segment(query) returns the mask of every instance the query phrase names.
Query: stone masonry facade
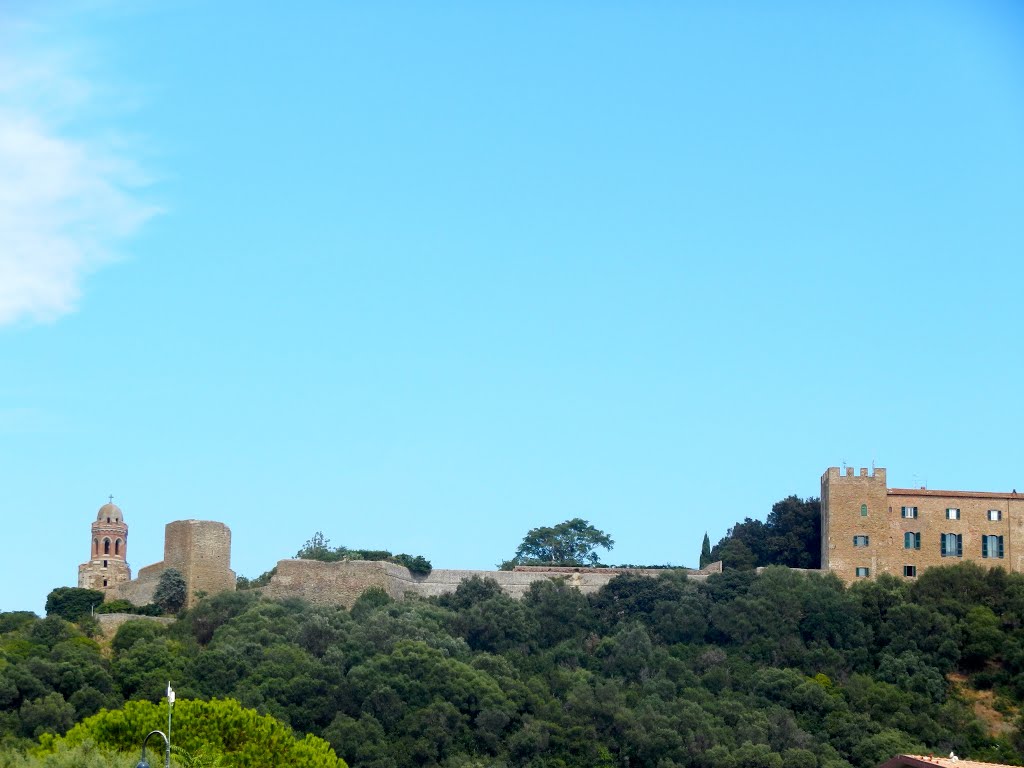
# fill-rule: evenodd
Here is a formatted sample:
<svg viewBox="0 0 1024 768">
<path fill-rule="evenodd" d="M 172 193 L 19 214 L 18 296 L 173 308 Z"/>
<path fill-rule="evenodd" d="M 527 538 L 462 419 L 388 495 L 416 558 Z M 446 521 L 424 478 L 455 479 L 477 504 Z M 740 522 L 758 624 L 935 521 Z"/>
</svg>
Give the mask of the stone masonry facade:
<svg viewBox="0 0 1024 768">
<path fill-rule="evenodd" d="M 1024 572 L 1024 494 L 1011 493 L 888 488 L 884 468 L 854 470 L 831 467 L 821 477 L 821 568 L 835 573 L 847 582 L 887 573 L 902 578 L 914 578 L 928 567 L 953 564 L 969 560 L 985 567 L 1002 567 L 1009 571 Z"/>
<path fill-rule="evenodd" d="M 120 509 L 111 502 L 101 506 L 90 528 L 90 556 L 88 561 L 78 566 L 78 587 L 108 591 L 131 580 L 131 572 L 127 559 L 127 548 L 128 526 Z"/>
</svg>

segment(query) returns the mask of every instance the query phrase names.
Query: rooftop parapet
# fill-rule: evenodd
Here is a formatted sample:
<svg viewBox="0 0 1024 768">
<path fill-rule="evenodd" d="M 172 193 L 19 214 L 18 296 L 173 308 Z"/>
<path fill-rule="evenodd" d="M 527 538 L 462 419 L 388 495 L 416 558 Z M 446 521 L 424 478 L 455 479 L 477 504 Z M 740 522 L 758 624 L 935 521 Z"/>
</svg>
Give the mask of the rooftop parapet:
<svg viewBox="0 0 1024 768">
<path fill-rule="evenodd" d="M 885 484 L 886 480 L 886 469 L 880 467 L 864 468 L 860 468 L 856 476 L 854 467 L 846 467 L 845 472 L 837 467 L 829 467 L 822 477 L 822 482 L 840 482 L 850 480 L 870 479 Z"/>
</svg>

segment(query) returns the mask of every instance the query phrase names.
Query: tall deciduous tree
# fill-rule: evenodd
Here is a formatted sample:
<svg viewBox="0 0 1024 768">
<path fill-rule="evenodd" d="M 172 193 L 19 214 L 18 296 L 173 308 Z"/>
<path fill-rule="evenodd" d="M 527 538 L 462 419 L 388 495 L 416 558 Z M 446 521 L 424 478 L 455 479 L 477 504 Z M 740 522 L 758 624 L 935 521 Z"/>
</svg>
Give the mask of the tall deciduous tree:
<svg viewBox="0 0 1024 768">
<path fill-rule="evenodd" d="M 600 563 L 596 548 L 612 549 L 614 542 L 608 534 L 595 528 L 587 521 L 580 518 L 575 518 L 551 527 L 539 527 L 529 531 L 515 553 L 512 564 L 585 565 L 595 565 Z"/>
</svg>

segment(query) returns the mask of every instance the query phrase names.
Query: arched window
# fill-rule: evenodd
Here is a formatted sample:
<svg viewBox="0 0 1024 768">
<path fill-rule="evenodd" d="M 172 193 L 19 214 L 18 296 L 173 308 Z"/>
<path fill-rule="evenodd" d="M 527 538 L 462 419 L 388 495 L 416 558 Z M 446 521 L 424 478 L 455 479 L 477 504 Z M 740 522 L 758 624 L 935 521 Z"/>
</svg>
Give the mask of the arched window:
<svg viewBox="0 0 1024 768">
<path fill-rule="evenodd" d="M 105 538 L 104 543 L 104 550 L 103 552 L 105 555 L 110 553 L 110 540 Z"/>
<path fill-rule="evenodd" d="M 111 521 L 110 517 L 107 517 L 106 523 L 107 521 L 108 525 Z"/>
<path fill-rule="evenodd" d="M 99 544 L 98 539 L 94 539 L 94 554 L 98 554 L 99 552 Z"/>
<path fill-rule="evenodd" d="M 116 555 L 120 554 L 120 549 L 121 539 L 116 539 L 115 542 L 114 554 Z"/>
</svg>

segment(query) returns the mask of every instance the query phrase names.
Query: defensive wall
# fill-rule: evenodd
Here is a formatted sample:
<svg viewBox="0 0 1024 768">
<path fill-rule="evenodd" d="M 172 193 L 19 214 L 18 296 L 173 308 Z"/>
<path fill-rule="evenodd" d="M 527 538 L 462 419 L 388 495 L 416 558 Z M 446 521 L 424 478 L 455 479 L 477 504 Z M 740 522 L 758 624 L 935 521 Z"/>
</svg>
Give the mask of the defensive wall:
<svg viewBox="0 0 1024 768">
<path fill-rule="evenodd" d="M 129 621 L 148 621 L 159 624 L 163 626 L 167 626 L 174 623 L 175 619 L 168 617 L 157 617 L 134 614 L 122 613 L 111 613 L 109 614 L 95 614 L 94 617 L 98 622 L 105 638 L 110 639 L 114 636 L 120 626 Z"/>
<path fill-rule="evenodd" d="M 376 586 L 398 601 L 409 596 L 429 597 L 454 592 L 462 581 L 475 577 L 495 580 L 506 594 L 520 599 L 534 582 L 560 579 L 584 593 L 594 593 L 623 572 L 653 577 L 666 573 L 666 569 L 520 566 L 508 571 L 434 569 L 427 575 L 412 574 L 406 567 L 385 561 L 325 561 L 290 559 L 279 561 L 269 584 L 260 590 L 266 596 L 279 599 L 297 597 L 313 604 L 351 607 L 364 591 Z M 230 569 L 231 531 L 221 522 L 189 519 L 166 524 L 163 560 L 141 568 L 132 580 L 126 558 L 127 525 L 119 508 L 111 503 L 101 508 L 91 530 L 91 560 L 79 568 L 79 585 L 103 589 L 106 602 L 123 599 L 140 606 L 151 603 L 161 577 L 171 567 L 181 572 L 186 584 L 186 608 L 197 603 L 197 594 L 215 594 L 236 589 L 236 574 Z M 100 619 L 105 632 L 113 632 L 129 616 L 109 613 Z M 683 569 L 692 579 L 703 580 L 723 567 L 719 561 L 702 570 Z M 115 524 L 121 526 L 111 534 L 106 528 Z M 114 571 L 125 576 L 114 579 Z"/>
<path fill-rule="evenodd" d="M 372 587 L 378 587 L 398 601 L 409 596 L 429 597 L 454 592 L 460 583 L 473 577 L 495 580 L 505 593 L 515 598 L 521 598 L 536 581 L 562 579 L 585 594 L 597 591 L 618 575 L 628 573 L 651 577 L 666 573 L 669 569 L 654 569 L 567 567 L 518 567 L 510 571 L 436 569 L 425 575 L 415 575 L 403 566 L 384 561 L 349 561 L 327 562 L 309 560 L 287 559 L 278 562 L 276 572 L 262 592 L 265 596 L 277 599 L 297 597 L 313 604 L 351 607 L 362 593 Z M 704 580 L 712 573 L 721 572 L 721 563 L 717 562 L 702 570 L 680 569 L 696 580 Z"/>
</svg>

